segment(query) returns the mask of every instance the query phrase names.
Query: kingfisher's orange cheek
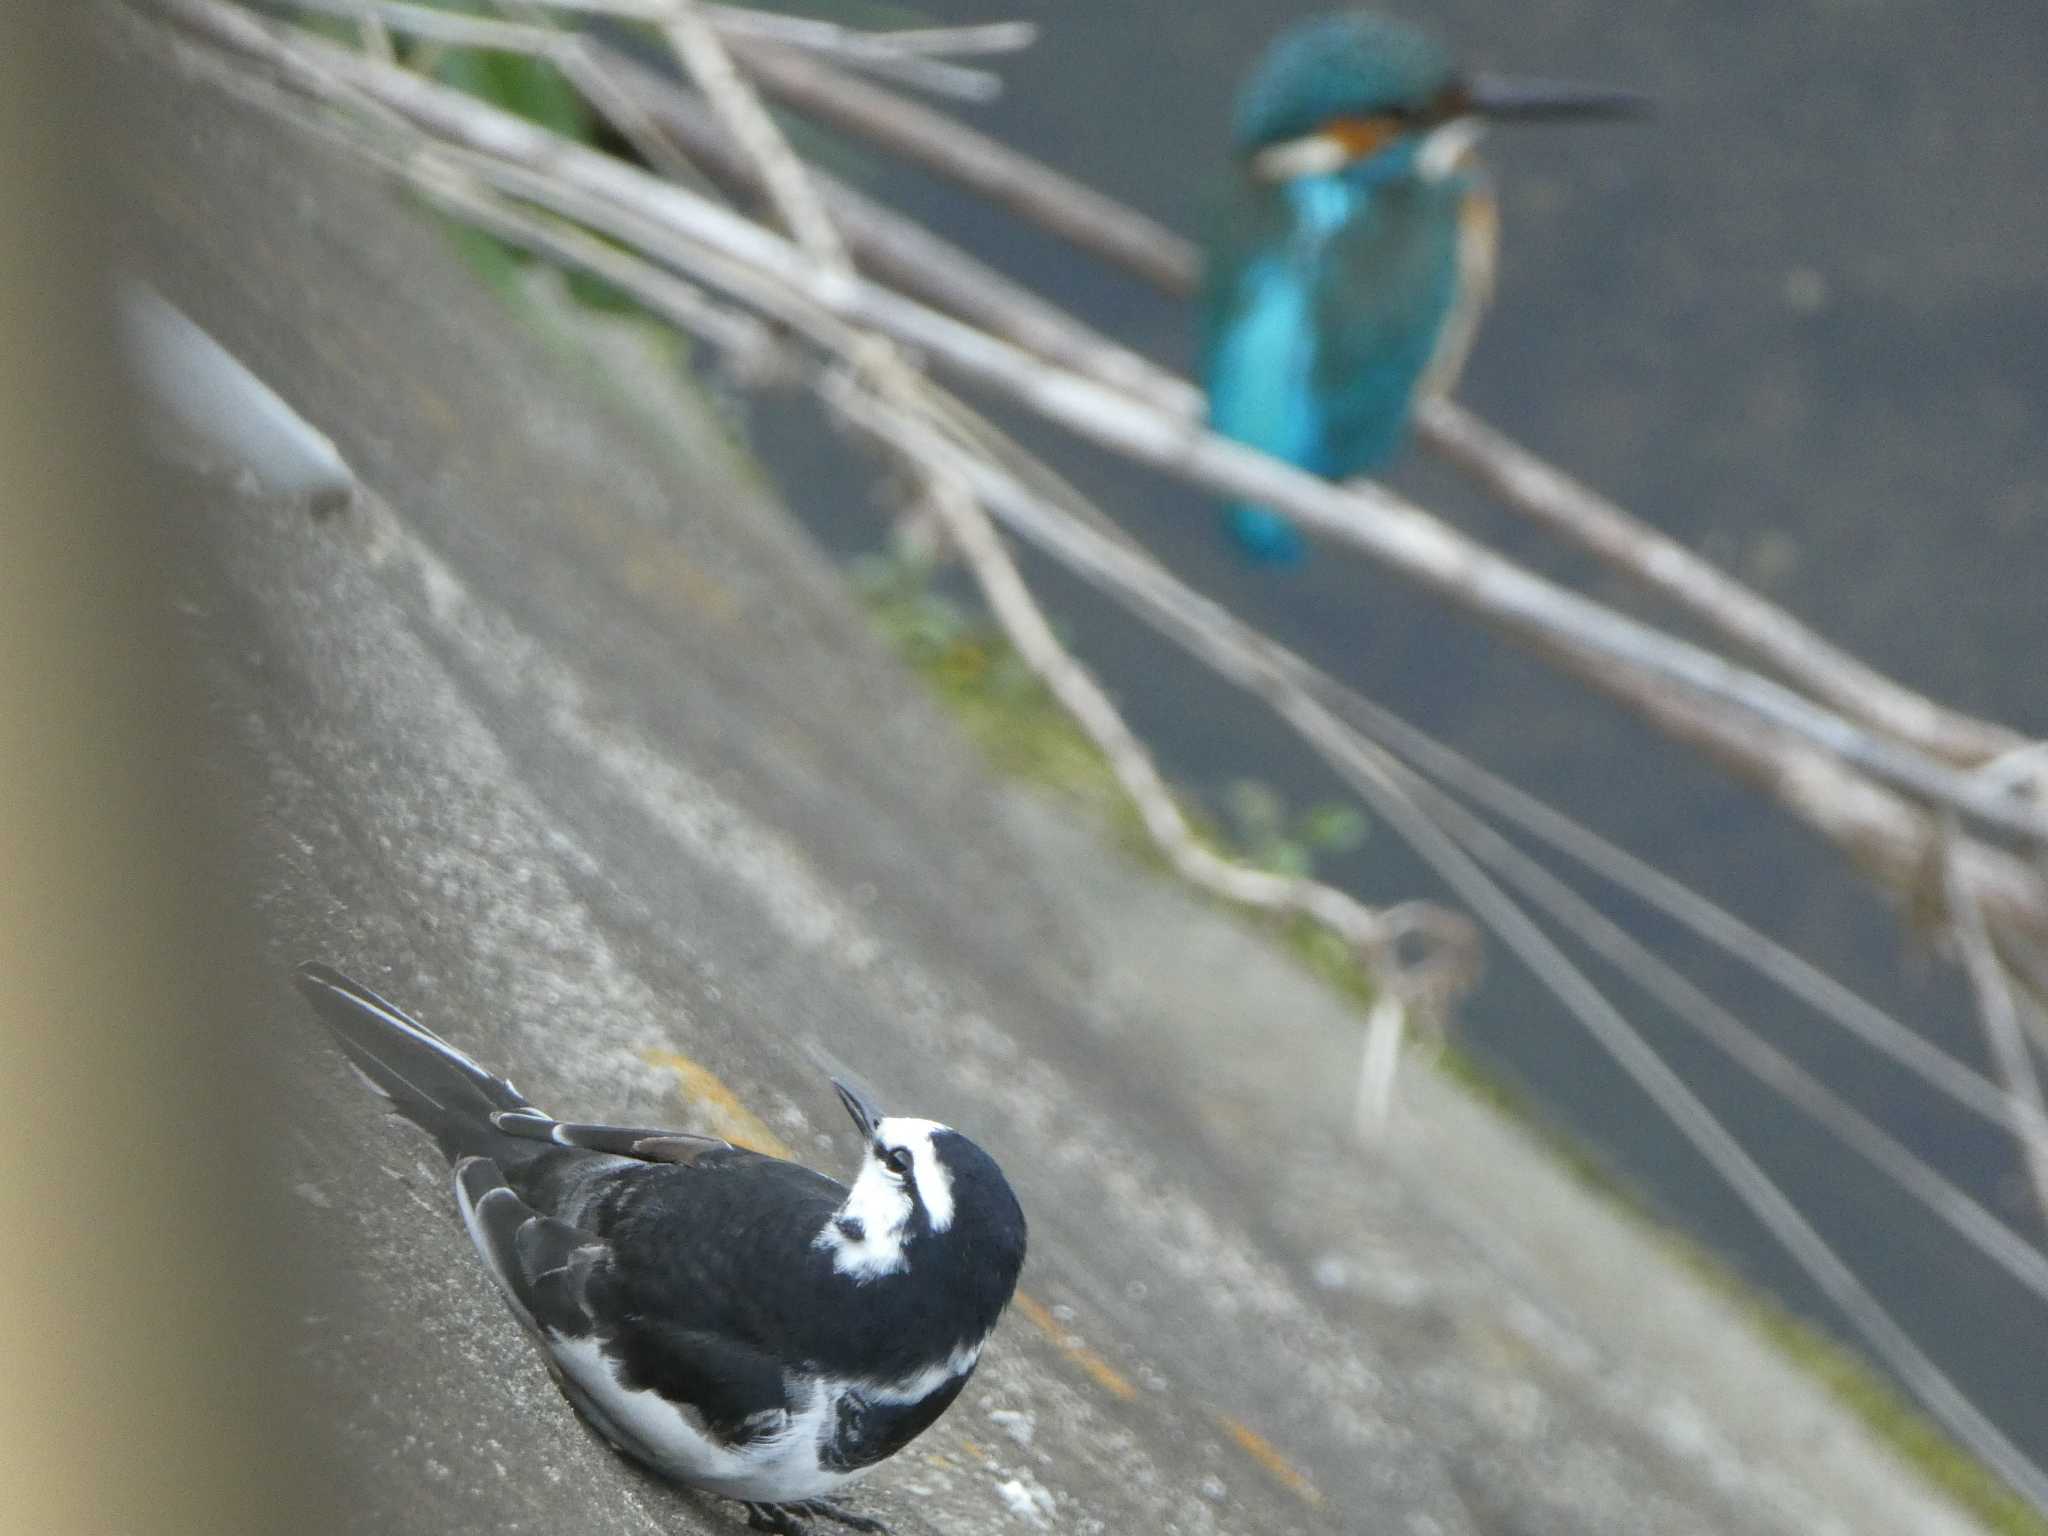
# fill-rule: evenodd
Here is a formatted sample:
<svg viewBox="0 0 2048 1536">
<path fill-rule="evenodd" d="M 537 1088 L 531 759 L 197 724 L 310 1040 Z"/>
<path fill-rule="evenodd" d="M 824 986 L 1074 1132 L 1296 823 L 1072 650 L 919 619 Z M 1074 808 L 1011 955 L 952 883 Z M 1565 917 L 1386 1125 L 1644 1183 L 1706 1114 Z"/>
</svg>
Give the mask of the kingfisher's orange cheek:
<svg viewBox="0 0 2048 1536">
<path fill-rule="evenodd" d="M 1364 117 L 1346 117 L 1333 119 L 1323 125 L 1319 134 L 1340 146 L 1348 159 L 1362 159 L 1373 155 L 1393 141 L 1399 135 L 1400 127 L 1393 118 L 1383 115 Z"/>
</svg>

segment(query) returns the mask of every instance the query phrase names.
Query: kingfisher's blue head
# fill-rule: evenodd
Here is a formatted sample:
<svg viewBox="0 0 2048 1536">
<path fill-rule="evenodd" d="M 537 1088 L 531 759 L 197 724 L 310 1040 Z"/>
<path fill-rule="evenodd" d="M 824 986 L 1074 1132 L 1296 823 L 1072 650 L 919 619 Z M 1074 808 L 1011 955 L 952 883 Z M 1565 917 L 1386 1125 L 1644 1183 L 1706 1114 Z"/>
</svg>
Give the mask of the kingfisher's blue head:
<svg viewBox="0 0 2048 1536">
<path fill-rule="evenodd" d="M 1320 134 L 1365 133 L 1369 124 L 1385 132 L 1400 124 L 1418 124 L 1435 115 L 1458 80 L 1450 55 L 1429 35 L 1392 18 L 1363 11 L 1315 18 L 1287 30 L 1269 48 L 1239 91 L 1233 128 L 1236 148 L 1246 155 Z"/>
<path fill-rule="evenodd" d="M 1392 169 L 1416 169 L 1415 152 L 1428 139 L 1454 137 L 1462 153 L 1485 119 L 1551 120 L 1624 116 L 1643 111 L 1644 99 L 1631 93 L 1552 81 L 1506 79 L 1461 70 L 1435 38 L 1403 21 L 1373 12 L 1353 11 L 1313 18 L 1284 31 L 1269 47 L 1237 95 L 1233 129 L 1234 146 L 1259 180 L 1280 181 L 1378 162 Z M 1451 136 L 1434 134 L 1446 126 L 1455 129 Z"/>
</svg>

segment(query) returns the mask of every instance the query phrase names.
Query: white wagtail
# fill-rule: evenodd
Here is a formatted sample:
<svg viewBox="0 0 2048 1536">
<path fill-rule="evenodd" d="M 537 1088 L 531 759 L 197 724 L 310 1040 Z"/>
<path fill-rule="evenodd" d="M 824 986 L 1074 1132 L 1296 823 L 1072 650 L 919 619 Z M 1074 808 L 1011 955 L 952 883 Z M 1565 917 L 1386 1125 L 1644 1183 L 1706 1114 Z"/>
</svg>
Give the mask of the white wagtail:
<svg viewBox="0 0 2048 1536">
<path fill-rule="evenodd" d="M 1024 1215 L 996 1162 L 959 1132 L 927 1120 L 884 1116 L 845 1082 L 833 1083 L 866 1143 L 852 1187 L 796 1164 L 689 1133 L 558 1122 L 390 1003 L 327 966 L 307 964 L 296 980 L 349 1059 L 395 1111 L 432 1135 L 453 1167 L 454 1193 L 472 1241 L 566 1397 L 615 1448 L 669 1479 L 744 1503 L 753 1527 L 801 1536 L 809 1514 L 867 1531 L 885 1527 L 823 1499 L 921 1434 L 959 1395 L 1014 1288 L 1027 1245 Z"/>
</svg>

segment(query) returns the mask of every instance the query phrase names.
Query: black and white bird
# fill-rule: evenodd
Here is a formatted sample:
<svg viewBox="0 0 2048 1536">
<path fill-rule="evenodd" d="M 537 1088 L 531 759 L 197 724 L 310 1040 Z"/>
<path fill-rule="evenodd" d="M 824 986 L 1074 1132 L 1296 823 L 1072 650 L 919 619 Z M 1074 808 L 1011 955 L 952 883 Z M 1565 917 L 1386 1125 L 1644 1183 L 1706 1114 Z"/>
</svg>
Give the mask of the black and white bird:
<svg viewBox="0 0 2048 1536">
<path fill-rule="evenodd" d="M 559 1122 L 396 1007 L 329 967 L 306 964 L 296 980 L 351 1062 L 398 1113 L 432 1135 L 453 1167 L 454 1193 L 469 1234 L 513 1313 L 541 1347 L 552 1376 L 576 1408 L 618 1450 L 669 1479 L 744 1503 L 754 1528 L 801 1533 L 808 1514 L 869 1531 L 884 1527 L 825 1498 L 903 1447 L 937 1419 L 962 1390 L 1015 1286 L 1027 1244 L 1024 1215 L 996 1162 L 964 1135 L 930 1120 L 885 1116 L 845 1082 L 833 1083 L 866 1144 L 851 1187 L 802 1166 L 697 1134 Z"/>
</svg>

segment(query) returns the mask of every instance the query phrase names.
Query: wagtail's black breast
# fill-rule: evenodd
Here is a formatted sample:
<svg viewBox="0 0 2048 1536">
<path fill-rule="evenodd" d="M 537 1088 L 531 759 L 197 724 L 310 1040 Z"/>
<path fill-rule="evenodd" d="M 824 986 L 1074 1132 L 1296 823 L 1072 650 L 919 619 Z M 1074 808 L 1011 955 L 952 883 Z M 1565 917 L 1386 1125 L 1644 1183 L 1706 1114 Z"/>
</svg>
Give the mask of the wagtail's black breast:
<svg viewBox="0 0 2048 1536">
<path fill-rule="evenodd" d="M 563 1392 L 616 1448 L 675 1480 L 746 1502 L 756 1520 L 787 1531 L 797 1512 L 870 1525 L 822 1498 L 920 1434 L 958 1397 L 1013 1290 L 1026 1248 L 1025 1218 L 997 1164 L 971 1140 L 934 1121 L 884 1116 L 850 1086 L 835 1084 L 864 1141 L 862 1164 L 850 1186 L 799 1165 L 686 1133 L 555 1121 L 469 1057 L 369 990 L 325 966 L 305 966 L 298 982 L 353 1064 L 395 1110 L 431 1134 L 454 1167 L 457 1206 L 509 1307 L 546 1353 Z"/>
</svg>

